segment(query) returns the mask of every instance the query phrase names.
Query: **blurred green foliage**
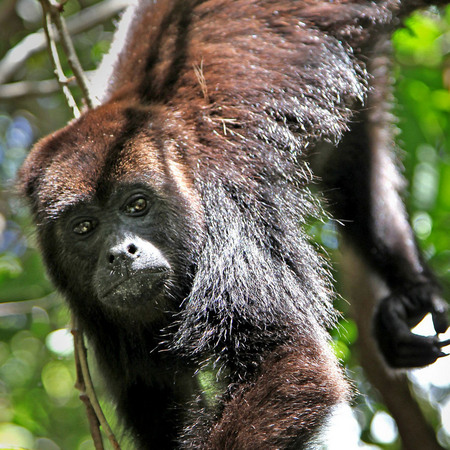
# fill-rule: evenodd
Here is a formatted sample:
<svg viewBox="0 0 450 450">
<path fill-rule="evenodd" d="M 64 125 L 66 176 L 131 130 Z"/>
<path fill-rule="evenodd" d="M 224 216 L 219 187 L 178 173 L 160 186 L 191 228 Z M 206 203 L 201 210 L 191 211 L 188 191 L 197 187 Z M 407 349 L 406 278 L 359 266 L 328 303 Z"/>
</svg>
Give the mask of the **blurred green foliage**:
<svg viewBox="0 0 450 450">
<path fill-rule="evenodd" d="M 436 16 L 416 14 L 407 21 L 408 27 L 397 32 L 394 39 L 398 64 L 396 68 L 396 95 L 397 99 L 396 112 L 399 120 L 401 146 L 407 151 L 405 162 L 405 171 L 410 184 L 410 195 L 408 200 L 413 226 L 425 251 L 433 266 L 441 277 L 448 295 L 450 279 L 450 94 L 450 10 L 447 6 L 446 14 L 436 21 Z M 442 83 L 445 77 L 446 86 Z"/>
<path fill-rule="evenodd" d="M 72 116 L 61 93 L 45 97 L 33 97 L 0 104 L 0 356 L 0 448 L 21 448 L 37 450 L 92 450 L 93 446 L 83 405 L 74 386 L 76 380 L 69 312 L 45 275 L 26 207 L 15 193 L 14 183 L 15 175 L 31 145 L 36 139 L 64 125 Z M 40 5 L 33 0 L 16 1 L 16 12 L 0 31 L 0 57 L 27 35 L 41 27 Z M 109 47 L 113 26 L 111 20 L 75 37 L 75 47 L 85 70 L 93 70 Z M 17 80 L 34 80 L 51 79 L 53 71 L 46 50 L 31 56 L 26 65 L 18 71 Z M 93 0 L 80 1 L 72 0 L 65 4 L 65 15 L 70 15 L 97 1 Z M 72 73 L 64 60 L 66 76 Z M 80 94 L 74 89 L 76 98 Z"/>
<path fill-rule="evenodd" d="M 74 388 L 75 378 L 71 337 L 67 329 L 70 319 L 68 311 L 45 276 L 26 209 L 14 193 L 13 182 L 17 169 L 35 139 L 65 124 L 72 115 L 60 93 L 43 98 L 28 98 L 0 105 L 0 279 L 0 448 L 20 447 L 37 450 L 89 450 L 93 448 L 83 407 Z M 395 113 L 398 118 L 399 143 L 404 152 L 405 175 L 409 182 L 407 201 L 415 231 L 427 257 L 441 278 L 446 296 L 450 298 L 450 39 L 450 7 L 440 15 L 436 11 L 413 15 L 393 38 L 395 57 Z M 371 448 L 400 449 L 395 430 L 383 406 L 365 378 L 351 349 L 357 338 L 356 325 L 350 320 L 342 320 L 333 334 L 335 350 L 348 369 L 362 395 L 357 400 L 355 413 L 364 442 L 377 445 Z M 0 39 L 0 56 L 26 35 L 40 26 L 40 13 L 31 0 L 17 2 L 18 13 L 2 32 L 5 39 Z M 74 39 L 84 69 L 93 69 L 109 46 L 112 23 L 97 26 Z M 30 80 L 51 79 L 52 71 L 45 51 L 32 56 L 16 77 Z M 438 431 L 442 445 L 450 447 L 450 436 L 439 425 L 439 404 L 449 392 L 448 384 L 434 400 L 421 400 Z M 332 222 L 316 228 L 318 241 L 331 253 L 339 246 L 336 231 Z M 95 0 L 71 0 L 65 6 L 66 14 L 72 14 Z M 375 429 L 378 423 L 394 430 L 389 442 L 381 443 Z M 443 81 L 443 75 L 447 76 L 447 86 Z"/>
</svg>

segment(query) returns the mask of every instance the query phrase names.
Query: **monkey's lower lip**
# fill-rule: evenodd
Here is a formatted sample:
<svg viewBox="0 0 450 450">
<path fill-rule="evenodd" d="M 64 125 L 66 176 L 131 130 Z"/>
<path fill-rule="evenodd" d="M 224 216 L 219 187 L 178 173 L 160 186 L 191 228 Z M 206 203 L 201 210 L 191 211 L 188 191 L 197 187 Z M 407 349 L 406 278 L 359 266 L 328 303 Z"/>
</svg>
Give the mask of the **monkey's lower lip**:
<svg viewBox="0 0 450 450">
<path fill-rule="evenodd" d="M 104 292 L 99 295 L 100 302 L 112 307 L 123 307 L 123 308 L 149 305 L 147 303 L 160 296 L 168 276 L 168 270 L 162 270 L 160 271 L 146 271 L 134 274 L 122 279 L 115 283 Z"/>
</svg>

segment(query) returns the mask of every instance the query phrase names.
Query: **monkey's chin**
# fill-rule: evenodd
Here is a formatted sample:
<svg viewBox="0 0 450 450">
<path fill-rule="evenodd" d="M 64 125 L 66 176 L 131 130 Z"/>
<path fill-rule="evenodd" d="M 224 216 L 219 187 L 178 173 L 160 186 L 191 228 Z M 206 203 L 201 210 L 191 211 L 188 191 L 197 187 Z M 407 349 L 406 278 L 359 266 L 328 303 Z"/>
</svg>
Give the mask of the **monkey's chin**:
<svg viewBox="0 0 450 450">
<path fill-rule="evenodd" d="M 139 273 L 126 278 L 115 284 L 109 287 L 98 295 L 99 299 L 108 309 L 125 310 L 138 312 L 141 311 L 149 311 L 149 309 L 160 309 L 163 305 L 165 295 L 167 276 L 163 273 Z"/>
</svg>

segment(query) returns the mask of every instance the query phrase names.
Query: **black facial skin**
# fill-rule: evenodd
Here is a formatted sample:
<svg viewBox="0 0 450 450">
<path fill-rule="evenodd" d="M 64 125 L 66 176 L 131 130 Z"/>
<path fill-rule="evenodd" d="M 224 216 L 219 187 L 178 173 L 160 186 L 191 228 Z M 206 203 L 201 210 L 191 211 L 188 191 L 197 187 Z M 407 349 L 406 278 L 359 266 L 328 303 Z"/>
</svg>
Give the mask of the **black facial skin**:
<svg viewBox="0 0 450 450">
<path fill-rule="evenodd" d="M 105 249 L 101 253 L 96 272 L 94 276 L 94 282 L 98 297 L 105 305 L 118 308 L 145 307 L 148 301 L 154 302 L 161 293 L 170 270 L 170 265 L 159 250 L 154 245 L 138 236 L 124 232 L 116 235 L 116 244 L 109 244 L 109 239 L 105 244 Z"/>
<path fill-rule="evenodd" d="M 120 312 L 126 316 L 139 318 L 139 314 L 144 314 L 147 319 L 155 320 L 163 315 L 168 306 L 166 295 L 176 276 L 176 252 L 170 251 L 167 246 L 172 240 L 169 229 L 164 233 L 162 224 L 169 224 L 172 220 L 166 208 L 162 207 L 162 200 L 151 191 L 142 187 L 123 185 L 119 190 L 115 191 L 102 202 L 96 198 L 87 202 L 81 202 L 64 214 L 56 229 L 56 239 L 60 239 L 59 252 L 63 251 L 66 256 L 59 263 L 59 272 L 67 272 L 67 277 L 75 284 L 91 299 L 95 299 L 106 313 L 116 314 Z M 74 267 L 83 267 L 81 271 L 74 273 Z M 169 253 L 175 261 L 169 261 Z"/>
<path fill-rule="evenodd" d="M 77 216 L 69 221 L 73 226 L 69 232 L 75 233 L 80 240 L 90 240 L 99 239 L 99 256 L 93 279 L 95 290 L 99 300 L 108 307 L 115 308 L 148 308 L 148 302 L 153 302 L 152 308 L 156 307 L 157 299 L 162 295 L 164 288 L 164 283 L 167 279 L 171 270 L 170 264 L 161 251 L 150 241 L 151 235 L 148 231 L 155 220 L 148 195 L 139 191 L 130 195 L 121 207 L 103 211 L 93 211 L 91 216 Z M 102 234 L 102 216 L 110 221 L 113 226 L 109 225 L 107 235 Z M 95 233 L 100 233 L 100 237 L 95 237 Z"/>
</svg>

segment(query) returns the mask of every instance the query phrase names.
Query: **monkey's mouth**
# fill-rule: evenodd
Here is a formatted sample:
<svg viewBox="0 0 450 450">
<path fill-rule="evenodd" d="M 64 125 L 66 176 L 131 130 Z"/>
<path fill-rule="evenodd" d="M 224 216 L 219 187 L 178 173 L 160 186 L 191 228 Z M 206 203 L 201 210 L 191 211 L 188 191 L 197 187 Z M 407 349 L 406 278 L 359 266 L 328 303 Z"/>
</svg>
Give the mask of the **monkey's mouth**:
<svg viewBox="0 0 450 450">
<path fill-rule="evenodd" d="M 169 276 L 169 271 L 165 270 L 160 270 L 156 271 L 141 271 L 121 277 L 103 291 L 98 293 L 98 297 L 102 303 L 109 307 L 116 308 L 122 308 L 126 309 L 131 308 L 135 309 L 140 307 L 147 308 L 158 303 L 164 293 Z"/>
</svg>

